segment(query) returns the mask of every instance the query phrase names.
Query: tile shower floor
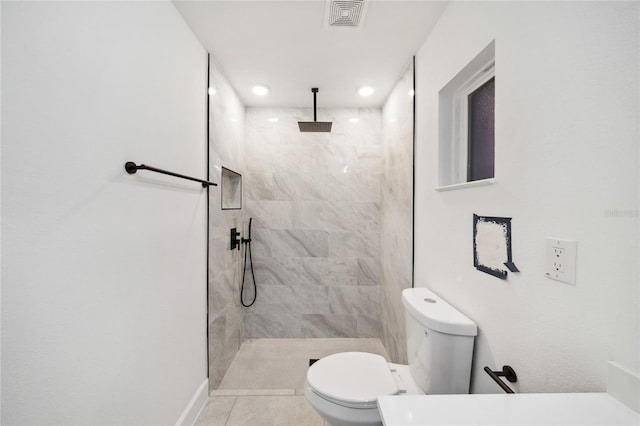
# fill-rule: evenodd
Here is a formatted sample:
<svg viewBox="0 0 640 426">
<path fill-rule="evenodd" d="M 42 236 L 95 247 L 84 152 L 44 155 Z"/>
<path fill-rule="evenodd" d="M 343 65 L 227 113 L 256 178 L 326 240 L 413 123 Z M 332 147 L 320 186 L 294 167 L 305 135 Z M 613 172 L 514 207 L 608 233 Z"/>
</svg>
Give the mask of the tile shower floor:
<svg viewBox="0 0 640 426">
<path fill-rule="evenodd" d="M 388 358 L 387 352 L 379 339 L 259 339 L 247 341 L 243 344 L 217 390 L 213 391 L 194 425 L 246 426 L 275 425 L 306 426 L 325 426 L 324 421 L 307 402 L 303 393 L 303 386 L 310 359 L 318 359 L 336 352 L 356 351 L 376 353 Z"/>
</svg>

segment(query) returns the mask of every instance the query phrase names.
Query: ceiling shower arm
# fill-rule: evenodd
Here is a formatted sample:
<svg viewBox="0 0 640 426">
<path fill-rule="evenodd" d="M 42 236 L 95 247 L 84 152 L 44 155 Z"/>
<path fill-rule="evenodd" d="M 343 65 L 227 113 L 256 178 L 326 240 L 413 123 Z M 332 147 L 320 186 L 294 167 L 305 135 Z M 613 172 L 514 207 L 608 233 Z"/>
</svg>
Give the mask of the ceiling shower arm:
<svg viewBox="0 0 640 426">
<path fill-rule="evenodd" d="M 313 88 L 310 90 L 312 90 L 314 102 L 314 108 L 313 106 L 314 114 L 314 122 L 318 121 L 317 120 L 317 114 L 316 97 L 318 92 L 318 88 Z"/>
<path fill-rule="evenodd" d="M 331 132 L 332 122 L 321 122 L 317 121 L 317 94 L 319 90 L 317 87 L 311 89 L 313 96 L 313 121 L 298 121 L 298 125 L 300 132 Z"/>
</svg>

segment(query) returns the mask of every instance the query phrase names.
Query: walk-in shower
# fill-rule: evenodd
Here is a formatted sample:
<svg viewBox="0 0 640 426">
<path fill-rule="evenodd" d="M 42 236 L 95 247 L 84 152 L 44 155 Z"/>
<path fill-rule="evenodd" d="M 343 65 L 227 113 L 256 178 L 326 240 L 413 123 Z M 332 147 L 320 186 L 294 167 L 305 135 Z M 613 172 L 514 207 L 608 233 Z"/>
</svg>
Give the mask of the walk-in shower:
<svg viewBox="0 0 640 426">
<path fill-rule="evenodd" d="M 215 95 L 210 95 L 209 160 L 212 165 L 212 181 L 221 178 L 218 162 L 227 165 L 243 176 L 240 209 L 220 209 L 221 190 L 210 195 L 209 344 L 210 390 L 218 389 L 241 344 L 258 339 L 282 339 L 387 338 L 394 359 L 403 359 L 398 349 L 404 346 L 396 337 L 403 323 L 396 324 L 397 289 L 411 286 L 412 140 L 412 70 L 408 69 L 386 108 L 347 106 L 322 108 L 318 117 L 318 87 L 312 89 L 314 113 L 312 117 L 308 107 L 245 107 L 212 60 L 210 86 L 216 88 Z M 229 249 L 229 232 L 234 228 L 234 249 Z M 320 358 L 316 352 L 305 358 Z M 394 302 L 380 303 L 384 297 Z M 395 277 L 387 283 L 384 276 Z"/>
</svg>

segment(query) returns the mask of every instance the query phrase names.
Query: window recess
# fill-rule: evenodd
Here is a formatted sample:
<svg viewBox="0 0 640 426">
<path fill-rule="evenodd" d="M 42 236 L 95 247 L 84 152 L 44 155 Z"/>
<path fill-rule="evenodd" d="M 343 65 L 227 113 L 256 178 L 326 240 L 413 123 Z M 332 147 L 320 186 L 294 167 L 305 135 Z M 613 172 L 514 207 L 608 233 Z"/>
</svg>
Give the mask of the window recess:
<svg viewBox="0 0 640 426">
<path fill-rule="evenodd" d="M 489 184 L 494 182 L 495 169 L 495 57 L 493 41 L 453 78 L 439 93 L 439 185 L 438 190 L 447 190 L 478 186 L 477 183 Z"/>
</svg>

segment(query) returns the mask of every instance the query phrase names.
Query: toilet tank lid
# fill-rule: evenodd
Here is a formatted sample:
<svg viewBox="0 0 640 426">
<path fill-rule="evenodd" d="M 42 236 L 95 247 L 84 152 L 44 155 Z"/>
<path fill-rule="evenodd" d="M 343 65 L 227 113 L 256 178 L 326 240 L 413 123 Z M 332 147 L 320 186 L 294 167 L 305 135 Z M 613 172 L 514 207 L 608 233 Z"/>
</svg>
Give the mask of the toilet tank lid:
<svg viewBox="0 0 640 426">
<path fill-rule="evenodd" d="M 409 288 L 402 291 L 402 300 L 407 312 L 424 326 L 433 330 L 448 334 L 456 335 L 473 336 L 477 335 L 477 327 L 474 321 L 473 321 L 430 290 L 426 288 Z"/>
</svg>

